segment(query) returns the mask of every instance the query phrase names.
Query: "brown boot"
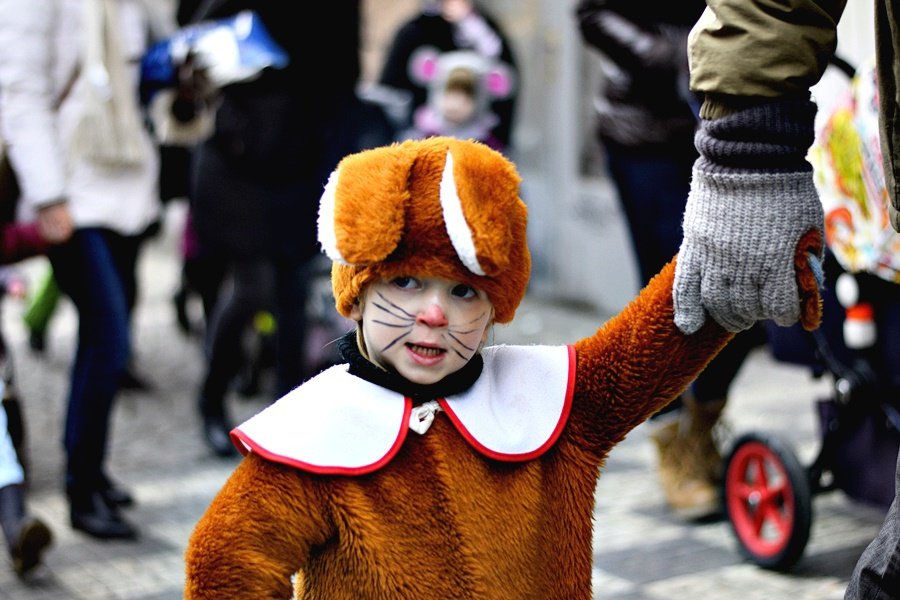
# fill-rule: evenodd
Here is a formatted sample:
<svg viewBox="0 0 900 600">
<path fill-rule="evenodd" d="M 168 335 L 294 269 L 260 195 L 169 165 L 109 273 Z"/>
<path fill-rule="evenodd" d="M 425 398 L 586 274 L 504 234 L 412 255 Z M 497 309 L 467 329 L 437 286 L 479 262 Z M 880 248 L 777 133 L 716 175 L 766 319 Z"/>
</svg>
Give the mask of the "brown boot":
<svg viewBox="0 0 900 600">
<path fill-rule="evenodd" d="M 43 555 L 52 543 L 52 533 L 45 523 L 36 517 L 28 517 L 24 518 L 18 537 L 14 546 L 11 550 L 11 556 L 13 563 L 13 570 L 18 576 L 23 577 L 36 567 L 41 564 Z"/>
<path fill-rule="evenodd" d="M 21 577 L 27 575 L 31 570 L 40 565 L 44 553 L 52 543 L 52 534 L 48 527 L 41 520 L 26 514 L 23 485 L 13 484 L 0 488 L 0 525 L 8 546 L 14 572 Z"/>
<path fill-rule="evenodd" d="M 720 511 L 718 486 L 722 459 L 713 437 L 713 430 L 725 405 L 724 401 L 701 403 L 686 395 L 679 414 L 658 425 L 651 435 L 657 447 L 659 458 L 659 471 L 661 487 L 667 503 L 678 516 L 692 520 L 710 517 Z"/>
</svg>

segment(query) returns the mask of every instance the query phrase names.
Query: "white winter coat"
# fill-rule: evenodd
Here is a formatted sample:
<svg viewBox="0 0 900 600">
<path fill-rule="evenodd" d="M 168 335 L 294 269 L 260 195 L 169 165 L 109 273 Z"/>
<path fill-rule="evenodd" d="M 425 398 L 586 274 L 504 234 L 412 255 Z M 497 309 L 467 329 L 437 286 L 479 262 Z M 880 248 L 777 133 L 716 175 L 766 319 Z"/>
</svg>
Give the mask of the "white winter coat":
<svg viewBox="0 0 900 600">
<path fill-rule="evenodd" d="M 70 150 L 70 140 L 79 110 L 79 87 L 85 84 L 84 71 L 78 67 L 79 53 L 84 46 L 80 36 L 84 34 L 82 0 L 0 0 L 0 132 L 6 142 L 23 191 L 18 214 L 21 220 L 31 220 L 35 208 L 67 198 L 76 228 L 103 227 L 127 235 L 140 233 L 159 216 L 160 206 L 158 191 L 158 153 L 146 129 L 140 128 L 145 148 L 143 163 L 132 167 L 100 167 L 75 156 Z M 119 2 L 122 48 L 129 64 L 128 71 L 134 78 L 134 102 L 138 102 L 138 64 L 149 40 L 149 21 L 141 0 L 104 0 Z M 77 70 L 78 78 L 57 112 L 52 107 Z"/>
</svg>

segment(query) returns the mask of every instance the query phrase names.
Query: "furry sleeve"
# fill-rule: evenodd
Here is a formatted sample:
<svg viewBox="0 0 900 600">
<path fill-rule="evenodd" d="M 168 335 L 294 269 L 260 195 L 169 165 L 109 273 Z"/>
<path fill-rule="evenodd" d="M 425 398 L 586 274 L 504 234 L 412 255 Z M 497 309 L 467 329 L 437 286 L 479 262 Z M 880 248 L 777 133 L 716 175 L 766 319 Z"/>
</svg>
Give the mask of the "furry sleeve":
<svg viewBox="0 0 900 600">
<path fill-rule="evenodd" d="M 311 547 L 324 542 L 332 530 L 330 520 L 317 498 L 314 485 L 303 485 L 311 480 L 295 469 L 270 462 L 251 454 L 241 462 L 214 499 L 196 526 L 190 538 L 185 557 L 186 570 L 185 599 L 274 599 L 283 600 L 292 596 L 291 577 L 307 559 Z"/>
<path fill-rule="evenodd" d="M 598 329 L 595 334 L 576 343 L 575 395 L 571 420 L 574 435 L 586 444 L 589 451 L 604 454 L 631 430 L 677 397 L 733 336 L 710 319 L 702 329 L 689 337 L 681 333 L 675 325 L 672 298 L 675 264 L 674 258 L 641 292 L 623 311 Z"/>
</svg>

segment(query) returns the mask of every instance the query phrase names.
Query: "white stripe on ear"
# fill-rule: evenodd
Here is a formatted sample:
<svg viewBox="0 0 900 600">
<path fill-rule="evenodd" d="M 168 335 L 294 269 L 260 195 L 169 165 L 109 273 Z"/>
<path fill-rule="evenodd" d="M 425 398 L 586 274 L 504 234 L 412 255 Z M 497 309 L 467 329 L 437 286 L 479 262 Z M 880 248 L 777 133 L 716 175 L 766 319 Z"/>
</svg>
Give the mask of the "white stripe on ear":
<svg viewBox="0 0 900 600">
<path fill-rule="evenodd" d="M 453 175 L 453 161 L 451 153 L 448 151 L 440 186 L 440 198 L 445 225 L 454 249 L 464 266 L 472 273 L 483 276 L 485 273 L 478 261 L 472 232 L 467 223 L 464 216 L 458 192 Z"/>
<path fill-rule="evenodd" d="M 318 233 L 318 238 L 323 250 L 329 258 L 342 264 L 349 264 L 338 250 L 335 228 L 335 195 L 338 179 L 338 171 L 336 168 L 329 177 L 321 197 L 317 223 Z"/>
</svg>

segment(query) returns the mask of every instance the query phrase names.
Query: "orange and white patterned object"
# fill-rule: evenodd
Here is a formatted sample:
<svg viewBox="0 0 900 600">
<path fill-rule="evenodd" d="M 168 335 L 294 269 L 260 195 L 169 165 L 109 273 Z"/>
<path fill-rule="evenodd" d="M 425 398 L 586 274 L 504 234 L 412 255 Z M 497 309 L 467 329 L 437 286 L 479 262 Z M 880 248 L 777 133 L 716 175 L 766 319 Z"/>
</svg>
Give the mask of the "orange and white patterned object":
<svg viewBox="0 0 900 600">
<path fill-rule="evenodd" d="M 825 212 L 825 236 L 827 244 L 843 268 L 851 273 L 866 272 L 892 282 L 900 282 L 900 236 L 890 225 L 887 212 L 887 197 L 878 128 L 878 95 L 874 58 L 863 63 L 852 78 L 846 94 L 835 105 L 831 112 L 817 124 L 816 137 L 808 157 L 814 168 L 814 178 Z"/>
</svg>

